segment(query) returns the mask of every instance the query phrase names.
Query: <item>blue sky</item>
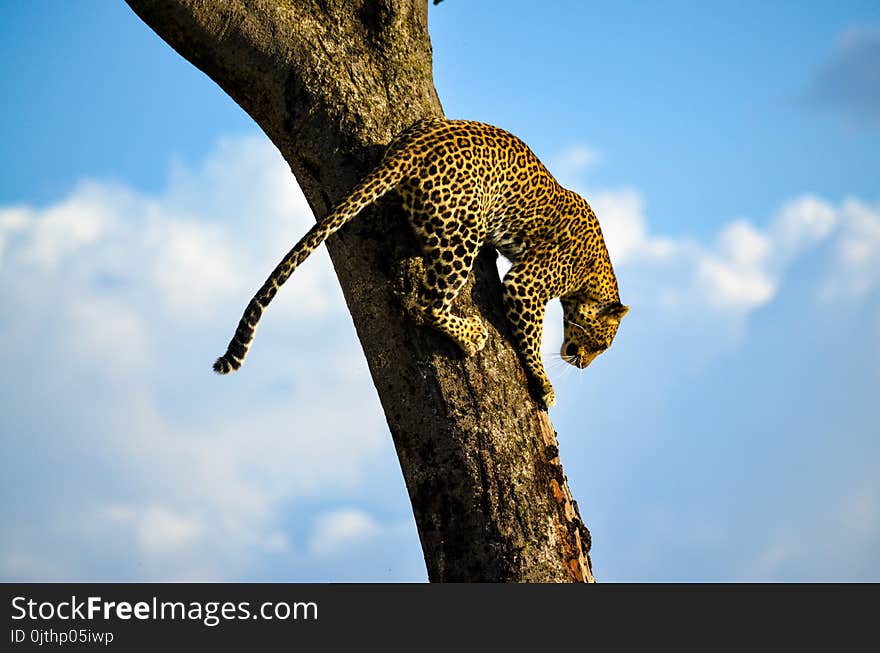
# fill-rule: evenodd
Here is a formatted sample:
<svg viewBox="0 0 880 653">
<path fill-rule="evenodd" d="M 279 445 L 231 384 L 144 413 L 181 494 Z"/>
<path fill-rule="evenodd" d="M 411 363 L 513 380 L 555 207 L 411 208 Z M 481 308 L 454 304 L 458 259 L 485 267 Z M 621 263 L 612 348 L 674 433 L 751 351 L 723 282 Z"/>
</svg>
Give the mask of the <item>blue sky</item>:
<svg viewBox="0 0 880 653">
<path fill-rule="evenodd" d="M 583 373 L 548 362 L 560 403 L 552 412 L 572 489 L 594 534 L 594 567 L 599 580 L 880 580 L 880 498 L 877 388 L 880 374 L 880 13 L 875 2 L 799 3 L 605 3 L 447 2 L 430 9 L 436 84 L 448 116 L 490 121 L 523 137 L 564 183 L 584 193 L 599 214 L 620 279 L 622 298 L 633 307 L 612 349 Z M 96 1 L 0 3 L 0 338 L 0 460 L 0 578 L 60 580 L 424 580 L 425 574 L 408 501 L 381 411 L 326 254 L 316 254 L 281 292 L 242 373 L 220 380 L 208 370 L 251 292 L 313 219 L 283 161 L 248 117 L 212 83 L 156 38 L 123 3 Z M 559 348 L 558 310 L 551 310 L 544 333 L 548 353 Z"/>
</svg>

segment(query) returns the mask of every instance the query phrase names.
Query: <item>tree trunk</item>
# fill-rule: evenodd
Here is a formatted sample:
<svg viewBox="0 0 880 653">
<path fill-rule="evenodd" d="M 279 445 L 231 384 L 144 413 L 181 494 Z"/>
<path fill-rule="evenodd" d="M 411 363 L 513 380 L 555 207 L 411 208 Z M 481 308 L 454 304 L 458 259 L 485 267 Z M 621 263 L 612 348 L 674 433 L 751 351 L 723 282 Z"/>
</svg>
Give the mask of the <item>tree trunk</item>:
<svg viewBox="0 0 880 653">
<path fill-rule="evenodd" d="M 401 261 L 419 252 L 398 203 L 385 199 L 326 242 L 390 427 L 412 504 L 430 581 L 521 581 L 544 582 L 593 581 L 588 553 L 591 539 L 569 491 L 558 456 L 556 436 L 546 412 L 540 411 L 528 392 L 525 374 L 509 339 L 493 252 L 484 250 L 455 308 L 461 315 L 479 311 L 490 323 L 490 340 L 479 355 L 465 359 L 453 343 L 430 329 L 413 325 L 392 292 Z M 316 216 L 324 216 L 379 160 L 390 138 L 420 118 L 443 115 L 432 79 L 432 53 L 427 27 L 428 0 L 127 0 L 132 9 L 180 54 L 210 76 L 258 123 L 288 161 Z M 240 307 L 230 307 L 230 330 L 234 327 Z M 254 276 L 255 289 L 263 279 Z"/>
</svg>

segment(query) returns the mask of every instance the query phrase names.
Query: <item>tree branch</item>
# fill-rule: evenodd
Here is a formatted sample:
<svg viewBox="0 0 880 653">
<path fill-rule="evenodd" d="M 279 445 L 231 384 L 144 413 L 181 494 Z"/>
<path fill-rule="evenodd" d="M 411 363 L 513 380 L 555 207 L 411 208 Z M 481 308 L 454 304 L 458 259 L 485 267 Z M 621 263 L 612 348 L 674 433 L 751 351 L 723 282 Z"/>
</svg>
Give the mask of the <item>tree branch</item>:
<svg viewBox="0 0 880 653">
<path fill-rule="evenodd" d="M 478 311 L 493 325 L 485 350 L 473 358 L 464 358 L 453 344 L 431 330 L 414 325 L 392 294 L 397 262 L 419 253 L 404 216 L 394 201 L 385 201 L 327 241 L 330 253 L 387 418 L 411 500 L 431 581 L 593 581 L 589 558 L 590 537 L 568 489 L 559 458 L 555 433 L 546 414 L 538 409 L 527 390 L 525 374 L 509 342 L 493 252 L 483 252 L 456 308 L 462 315 Z M 210 76 L 257 122 L 286 158 L 317 217 L 325 215 L 380 158 L 384 147 L 395 134 L 422 117 L 443 115 L 433 83 L 426 0 L 127 0 L 132 9 L 181 55 Z M 239 307 L 230 307 L 230 327 L 234 326 Z"/>
</svg>

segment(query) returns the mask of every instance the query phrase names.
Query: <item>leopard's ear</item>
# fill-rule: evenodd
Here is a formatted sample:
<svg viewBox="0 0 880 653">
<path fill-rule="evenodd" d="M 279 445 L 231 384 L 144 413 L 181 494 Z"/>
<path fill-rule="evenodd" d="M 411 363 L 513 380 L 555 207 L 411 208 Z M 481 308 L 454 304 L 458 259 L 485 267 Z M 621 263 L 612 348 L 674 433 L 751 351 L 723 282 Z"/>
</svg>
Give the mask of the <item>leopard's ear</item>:
<svg viewBox="0 0 880 653">
<path fill-rule="evenodd" d="M 629 307 L 623 304 L 619 302 L 614 302 L 604 305 L 600 310 L 598 314 L 601 317 L 611 321 L 615 321 L 619 322 L 627 313 L 629 311 Z"/>
</svg>

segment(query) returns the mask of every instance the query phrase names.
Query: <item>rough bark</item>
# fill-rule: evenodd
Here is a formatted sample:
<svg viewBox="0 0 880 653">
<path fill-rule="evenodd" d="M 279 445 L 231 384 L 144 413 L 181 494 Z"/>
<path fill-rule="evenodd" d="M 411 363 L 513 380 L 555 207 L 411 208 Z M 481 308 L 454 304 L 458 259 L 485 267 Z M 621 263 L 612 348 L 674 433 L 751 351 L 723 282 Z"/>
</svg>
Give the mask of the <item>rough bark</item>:
<svg viewBox="0 0 880 653">
<path fill-rule="evenodd" d="M 327 242 L 332 259 L 387 418 L 411 501 L 431 581 L 593 581 L 589 559 L 590 537 L 568 489 L 558 455 L 556 435 L 546 413 L 538 409 L 528 391 L 524 371 L 508 339 L 493 251 L 483 252 L 456 309 L 463 314 L 479 311 L 491 323 L 489 344 L 479 355 L 467 359 L 444 337 L 410 322 L 392 292 L 400 261 L 419 252 L 396 202 L 387 200 L 366 213 Z M 422 117 L 443 115 L 432 79 L 432 55 L 427 26 L 428 0 L 127 0 L 132 9 L 181 55 L 206 73 L 256 121 L 287 159 L 316 216 L 324 216 L 380 158 L 384 147 L 395 134 Z M 234 325 L 239 307 L 230 307 L 230 329 Z M 254 273 L 254 288 L 263 281 Z M 269 260 L 282 252 L 266 252 Z"/>
</svg>

